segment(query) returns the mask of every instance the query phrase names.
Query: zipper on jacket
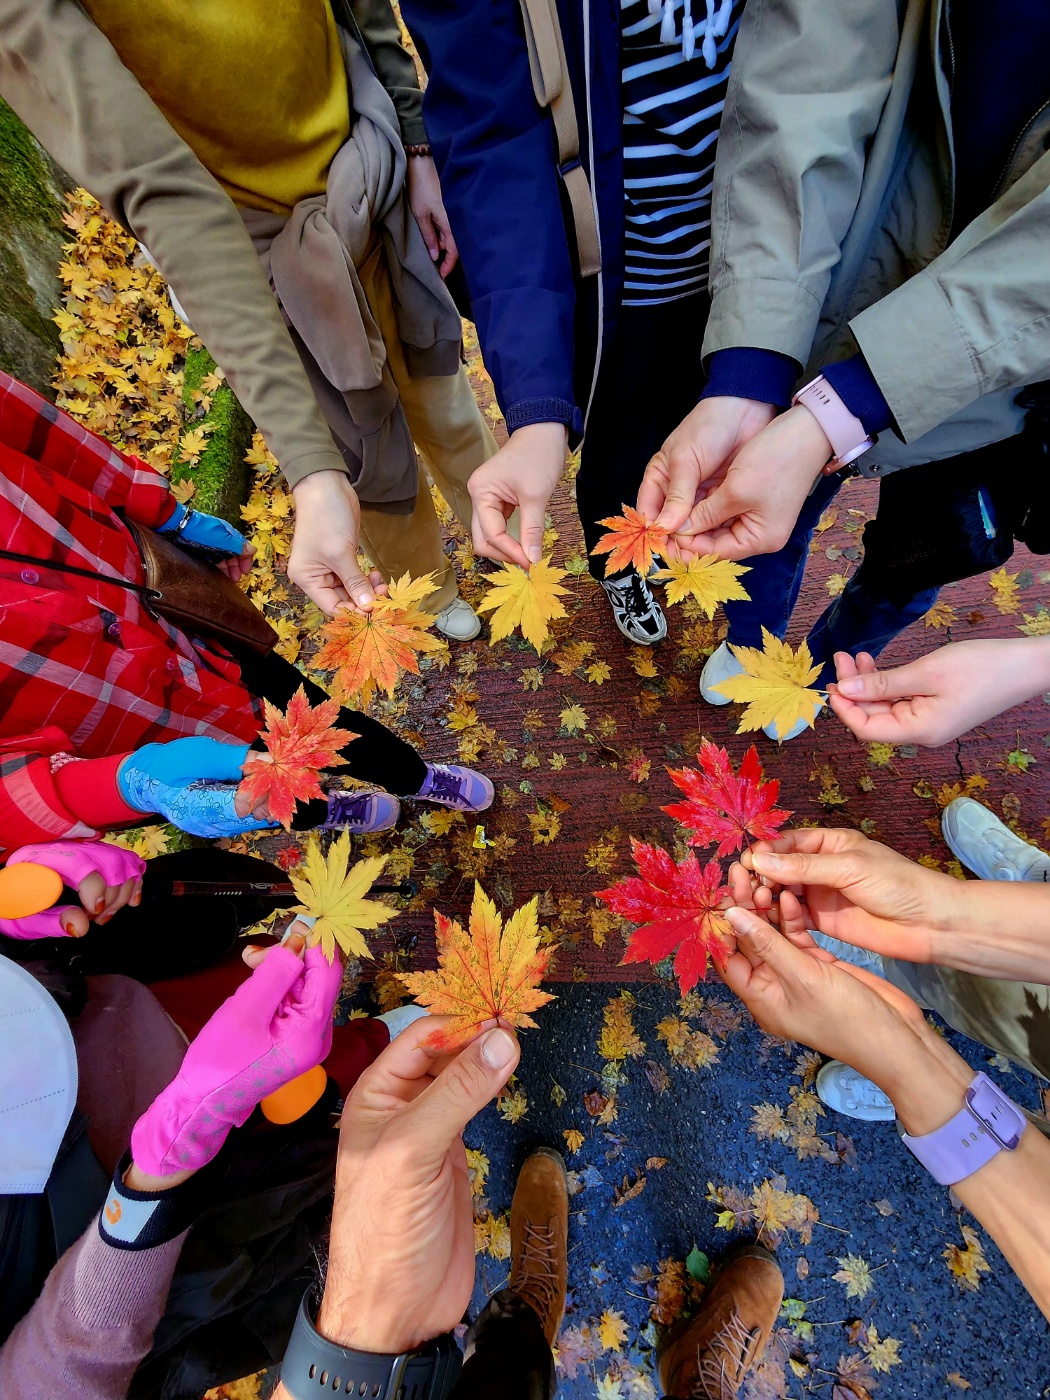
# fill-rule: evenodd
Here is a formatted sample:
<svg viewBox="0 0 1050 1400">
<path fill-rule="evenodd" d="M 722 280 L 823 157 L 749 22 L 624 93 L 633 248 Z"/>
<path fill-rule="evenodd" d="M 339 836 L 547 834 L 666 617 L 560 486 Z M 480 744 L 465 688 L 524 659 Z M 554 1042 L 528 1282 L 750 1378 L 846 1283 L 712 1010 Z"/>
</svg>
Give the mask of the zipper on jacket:
<svg viewBox="0 0 1050 1400">
<path fill-rule="evenodd" d="M 1021 129 L 1015 139 L 1008 156 L 1000 172 L 992 193 L 992 202 L 998 200 L 1004 192 L 1003 186 L 1022 142 L 1038 120 L 1050 107 L 1050 99 L 1042 104 Z"/>
</svg>

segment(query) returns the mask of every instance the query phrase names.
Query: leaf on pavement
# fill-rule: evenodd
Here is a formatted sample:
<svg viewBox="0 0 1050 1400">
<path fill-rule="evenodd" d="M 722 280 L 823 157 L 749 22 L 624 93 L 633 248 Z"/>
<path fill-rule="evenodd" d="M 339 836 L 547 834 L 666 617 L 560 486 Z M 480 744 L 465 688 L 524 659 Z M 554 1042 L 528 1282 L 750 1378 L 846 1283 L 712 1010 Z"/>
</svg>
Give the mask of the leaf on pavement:
<svg viewBox="0 0 1050 1400">
<path fill-rule="evenodd" d="M 486 1020 L 500 1018 L 512 1026 L 537 1028 L 529 1013 L 555 998 L 537 987 L 546 974 L 553 949 L 540 948 L 536 897 L 513 913 L 504 925 L 494 903 L 476 882 L 468 930 L 434 910 L 439 966 L 437 971 L 398 974 L 411 995 L 434 1014 L 454 1017 L 445 1030 L 432 1034 L 427 1044 L 448 1051 L 468 1042 Z"/>
<path fill-rule="evenodd" d="M 551 565 L 550 558 L 535 562 L 527 572 L 515 564 L 504 564 L 491 578 L 491 587 L 476 609 L 479 613 L 492 612 L 490 623 L 490 645 L 505 638 L 517 627 L 538 653 L 549 636 L 548 621 L 567 616 L 560 598 L 569 592 L 561 583 L 567 572 Z"/>
<path fill-rule="evenodd" d="M 301 685 L 283 712 L 268 701 L 264 702 L 266 728 L 261 736 L 268 753 L 249 750 L 242 789 L 253 805 L 265 796 L 271 817 L 289 830 L 297 802 L 325 797 L 317 779 L 321 771 L 347 763 L 338 750 L 358 737 L 355 733 L 334 725 L 340 706 L 337 700 L 329 699 L 315 706 L 310 704 Z"/>
<path fill-rule="evenodd" d="M 991 1272 L 991 1266 L 986 1259 L 980 1239 L 973 1228 L 964 1224 L 961 1228 L 965 1246 L 961 1247 L 950 1243 L 943 1252 L 943 1256 L 951 1273 L 965 1290 L 975 1290 L 980 1286 L 980 1274 Z"/>
<path fill-rule="evenodd" d="M 860 1256 L 849 1254 L 838 1258 L 840 1269 L 832 1275 L 834 1281 L 844 1284 L 847 1298 L 863 1298 L 873 1291 L 873 1283 L 869 1264 Z"/>
<path fill-rule="evenodd" d="M 335 683 L 339 694 L 367 706 L 378 688 L 390 696 L 404 673 L 419 674 L 418 654 L 440 649 L 445 643 L 426 632 L 436 617 L 419 609 L 419 603 L 434 591 L 432 572 L 414 580 L 407 574 L 390 585 L 389 597 L 379 597 L 370 612 L 363 616 L 346 606 L 321 628 L 323 644 L 313 661 L 318 668 L 336 670 Z"/>
<path fill-rule="evenodd" d="M 300 902 L 292 911 L 316 918 L 307 940 L 311 944 L 319 943 L 330 962 L 334 957 L 335 942 L 351 957 L 372 957 L 360 930 L 373 930 L 396 916 L 396 911 L 383 904 L 363 898 L 386 865 L 386 857 L 374 857 L 359 861 L 348 871 L 350 848 L 350 831 L 344 830 L 331 846 L 326 857 L 322 852 L 318 837 L 312 834 L 308 839 L 303 862 L 288 873 Z"/>
<path fill-rule="evenodd" d="M 692 851 L 679 866 L 660 848 L 630 839 L 639 876 L 627 878 L 595 895 L 621 917 L 640 925 L 631 936 L 622 964 L 646 962 L 654 964 L 676 952 L 674 970 L 684 995 L 706 976 L 709 956 L 718 968 L 723 968 L 734 946 L 730 926 L 719 908 L 730 892 L 722 883 L 722 871 L 714 860 L 702 868 Z"/>
<path fill-rule="evenodd" d="M 678 604 L 688 597 L 694 598 L 708 619 L 712 618 L 718 605 L 728 601 L 749 601 L 751 596 L 738 580 L 750 567 L 725 560 L 714 554 L 692 557 L 687 563 L 676 560 L 668 560 L 664 568 L 653 576 L 655 581 L 666 582 L 665 599 L 669 605 Z"/>
<path fill-rule="evenodd" d="M 623 1314 L 614 1310 L 606 1310 L 601 1315 L 598 1326 L 600 1343 L 604 1350 L 614 1350 L 618 1352 L 622 1349 L 623 1342 L 627 1339 L 628 1331 L 626 1322 Z"/>
<path fill-rule="evenodd" d="M 779 792 L 779 779 L 766 779 L 754 744 L 749 748 L 736 773 L 726 750 L 704 739 L 697 754 L 698 769 L 667 769 L 672 781 L 686 795 L 687 801 L 666 805 L 663 809 L 690 832 L 689 843 L 695 846 L 707 846 L 717 842 L 717 857 L 740 851 L 749 838 L 770 841 L 792 813 L 775 807 Z"/>
<path fill-rule="evenodd" d="M 654 552 L 661 553 L 667 548 L 668 532 L 651 524 L 636 510 L 624 505 L 622 515 L 605 518 L 598 522 L 608 529 L 594 547 L 592 554 L 609 554 L 605 567 L 606 576 L 610 577 L 632 566 L 644 579 L 652 567 Z"/>
<path fill-rule="evenodd" d="M 744 669 L 742 673 L 712 687 L 729 700 L 747 703 L 737 731 L 742 733 L 772 726 L 781 740 L 800 719 L 812 727 L 817 714 L 826 703 L 822 692 L 811 688 L 821 669 L 814 664 L 807 643 L 803 640 L 797 651 L 762 628 L 763 649 L 730 646 L 731 652 Z"/>
</svg>

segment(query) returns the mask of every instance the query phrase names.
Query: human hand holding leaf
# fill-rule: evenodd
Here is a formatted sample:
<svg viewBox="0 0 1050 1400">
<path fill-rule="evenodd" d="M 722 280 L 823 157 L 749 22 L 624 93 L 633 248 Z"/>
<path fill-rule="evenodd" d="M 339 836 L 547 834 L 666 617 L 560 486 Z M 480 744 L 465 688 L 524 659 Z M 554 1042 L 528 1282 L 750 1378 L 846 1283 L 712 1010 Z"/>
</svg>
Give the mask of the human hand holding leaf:
<svg viewBox="0 0 1050 1400">
<path fill-rule="evenodd" d="M 766 779 L 754 744 L 749 748 L 736 773 L 726 750 L 705 739 L 697 755 L 698 769 L 667 769 L 672 781 L 686 795 L 687 801 L 668 805 L 662 809 L 690 832 L 689 843 L 695 846 L 705 846 L 718 842 L 716 855 L 720 857 L 739 851 L 748 839 L 771 840 L 792 813 L 775 808 L 780 786 L 777 779 Z"/>
<path fill-rule="evenodd" d="M 491 578 L 491 588 L 477 607 L 479 613 L 492 612 L 490 644 L 494 644 L 509 635 L 515 627 L 520 627 L 523 636 L 539 653 L 549 635 L 548 620 L 567 616 L 559 597 L 569 593 L 560 583 L 566 575 L 565 570 L 552 566 L 549 557 L 536 563 L 527 571 L 516 565 L 504 564 Z"/>
<path fill-rule="evenodd" d="M 535 1028 L 536 1024 L 529 1014 L 554 998 L 537 987 L 547 971 L 553 949 L 539 947 L 536 897 L 512 914 L 505 926 L 492 901 L 476 883 L 468 931 L 435 909 L 439 970 L 398 975 L 412 996 L 433 1013 L 454 1018 L 426 1041 L 428 1046 L 450 1052 L 468 1042 L 487 1020 L 500 1019 L 509 1026 Z"/>
<path fill-rule="evenodd" d="M 332 961 L 336 942 L 348 956 L 372 957 L 360 930 L 373 930 L 396 916 L 396 911 L 383 904 L 363 898 L 386 864 L 386 857 L 369 858 L 358 862 L 348 871 L 350 835 L 345 829 L 324 856 L 316 834 L 309 838 L 302 862 L 288 873 L 301 904 L 293 907 L 293 913 L 306 915 L 316 919 L 307 939 L 311 945 L 319 942 L 325 955 Z"/>
<path fill-rule="evenodd" d="M 440 649 L 443 643 L 425 630 L 435 622 L 435 616 L 421 610 L 418 604 L 435 590 L 432 572 L 414 580 L 407 573 L 389 586 L 389 596 L 377 597 L 370 611 L 363 615 L 348 608 L 341 609 L 320 629 L 324 642 L 315 659 L 318 668 L 336 670 L 335 684 L 341 696 L 358 698 L 362 704 L 368 704 L 378 687 L 391 696 L 403 673 L 419 674 L 418 654 Z"/>
<path fill-rule="evenodd" d="M 283 712 L 268 701 L 264 702 L 266 729 L 261 736 L 268 752 L 249 751 L 244 767 L 245 774 L 240 790 L 252 807 L 265 798 L 271 818 L 289 830 L 297 802 L 324 797 L 318 781 L 319 772 L 347 763 L 338 750 L 358 736 L 334 724 L 340 708 L 337 700 L 329 699 L 316 706 L 310 704 L 301 685 Z"/>
<path fill-rule="evenodd" d="M 609 554 L 605 567 L 606 576 L 610 577 L 632 566 L 644 579 L 653 565 L 654 553 L 663 553 L 667 546 L 668 532 L 650 523 L 635 508 L 624 505 L 622 515 L 602 519 L 598 522 L 607 528 L 607 533 L 600 538 L 592 552 L 596 554 Z"/>
<path fill-rule="evenodd" d="M 722 870 L 714 860 L 702 867 L 692 851 L 679 866 L 665 850 L 632 839 L 630 845 L 640 876 L 627 878 L 595 895 L 623 918 L 640 925 L 631 936 L 622 964 L 646 962 L 656 964 L 677 951 L 674 968 L 683 996 L 705 978 L 709 956 L 721 971 L 736 946 L 730 925 L 720 909 L 731 893 L 722 882 Z"/>
<path fill-rule="evenodd" d="M 812 728 L 816 716 L 826 703 L 825 695 L 811 686 L 820 673 L 820 667 L 814 664 L 807 643 L 803 640 L 797 651 L 762 628 L 763 649 L 730 646 L 730 650 L 745 671 L 712 687 L 730 700 L 748 703 L 738 726 L 738 734 L 772 725 L 781 740 L 801 718 Z"/>
<path fill-rule="evenodd" d="M 665 598 L 669 605 L 679 604 L 687 597 L 694 598 L 710 620 L 719 604 L 729 601 L 749 601 L 751 596 L 738 580 L 750 567 L 725 560 L 714 554 L 691 557 L 687 562 L 670 558 L 663 569 L 653 575 L 654 580 L 666 583 Z"/>
</svg>

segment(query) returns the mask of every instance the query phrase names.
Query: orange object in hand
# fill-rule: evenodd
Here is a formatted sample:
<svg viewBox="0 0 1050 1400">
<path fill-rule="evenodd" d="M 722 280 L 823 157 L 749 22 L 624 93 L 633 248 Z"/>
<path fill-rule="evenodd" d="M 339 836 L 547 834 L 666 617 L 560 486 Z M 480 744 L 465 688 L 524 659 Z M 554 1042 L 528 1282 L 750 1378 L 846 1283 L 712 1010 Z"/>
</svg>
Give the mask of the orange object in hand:
<svg viewBox="0 0 1050 1400">
<path fill-rule="evenodd" d="M 265 1118 L 273 1124 L 283 1125 L 297 1121 L 313 1108 L 320 1099 L 326 1088 L 328 1076 L 323 1066 L 318 1065 L 301 1074 L 261 1100 L 260 1107 Z"/>
<path fill-rule="evenodd" d="M 0 919 L 20 919 L 43 912 L 58 902 L 63 891 L 63 879 L 57 872 L 46 866 L 30 862 L 23 862 L 0 869 Z"/>
</svg>

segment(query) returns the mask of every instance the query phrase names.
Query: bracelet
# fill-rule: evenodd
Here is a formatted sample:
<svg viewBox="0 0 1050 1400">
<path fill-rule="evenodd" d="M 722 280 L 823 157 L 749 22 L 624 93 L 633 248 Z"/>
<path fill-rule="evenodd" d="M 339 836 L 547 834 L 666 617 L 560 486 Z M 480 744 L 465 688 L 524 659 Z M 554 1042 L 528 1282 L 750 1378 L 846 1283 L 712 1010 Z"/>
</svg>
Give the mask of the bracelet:
<svg viewBox="0 0 1050 1400">
<path fill-rule="evenodd" d="M 108 1196 L 97 1221 L 100 1237 L 112 1247 L 130 1252 L 149 1249 L 173 1239 L 193 1226 L 212 1198 L 211 1184 L 215 1174 L 204 1169 L 178 1186 L 163 1191 L 141 1192 L 126 1185 L 123 1179 L 132 1162 L 130 1151 L 126 1151 L 117 1164 Z"/>
<path fill-rule="evenodd" d="M 406 143 L 404 147 L 406 154 L 410 157 L 431 157 L 432 153 L 431 147 L 429 143 L 416 143 L 412 144 Z"/>
</svg>

